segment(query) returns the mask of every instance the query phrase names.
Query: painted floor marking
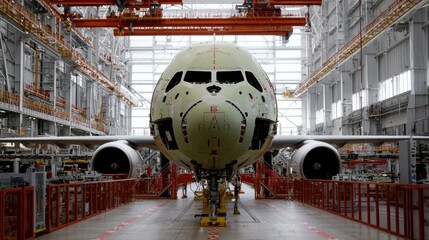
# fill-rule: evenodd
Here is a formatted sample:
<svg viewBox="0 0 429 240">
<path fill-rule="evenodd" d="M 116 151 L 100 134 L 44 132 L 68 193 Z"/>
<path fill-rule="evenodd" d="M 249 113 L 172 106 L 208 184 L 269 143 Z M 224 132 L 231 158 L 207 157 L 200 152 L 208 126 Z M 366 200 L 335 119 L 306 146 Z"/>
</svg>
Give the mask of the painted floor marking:
<svg viewBox="0 0 429 240">
<path fill-rule="evenodd" d="M 318 235 L 328 240 L 336 240 L 338 239 L 332 236 L 326 232 L 311 225 L 309 223 L 297 220 L 298 222 L 306 227 Z M 283 213 L 287 213 L 287 212 L 280 208 L 272 204 L 265 202 L 264 203 L 272 208 L 273 208 Z"/>
<path fill-rule="evenodd" d="M 111 229 L 108 230 L 103 233 L 97 237 L 92 240 L 103 240 L 110 236 L 111 235 L 121 230 L 126 226 L 136 221 L 144 216 L 148 213 L 157 209 L 167 204 L 167 202 L 162 202 L 160 203 L 159 203 L 155 206 L 146 210 L 142 213 L 135 216 L 122 223 L 119 224 Z"/>
<path fill-rule="evenodd" d="M 208 232 L 208 240 L 217 240 L 221 239 L 219 237 L 219 228 L 217 227 L 211 227 Z"/>
</svg>

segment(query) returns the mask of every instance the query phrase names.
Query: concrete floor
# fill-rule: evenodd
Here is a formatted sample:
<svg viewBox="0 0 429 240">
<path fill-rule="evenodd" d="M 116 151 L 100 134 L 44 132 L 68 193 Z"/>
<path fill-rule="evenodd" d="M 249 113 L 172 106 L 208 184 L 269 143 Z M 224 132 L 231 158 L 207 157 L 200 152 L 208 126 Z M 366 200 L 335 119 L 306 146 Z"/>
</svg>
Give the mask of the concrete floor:
<svg viewBox="0 0 429 240">
<path fill-rule="evenodd" d="M 364 239 L 369 240 L 402 239 L 378 230 L 314 208 L 306 206 L 300 203 L 286 200 L 255 200 L 253 188 L 243 184 L 243 190 L 245 194 L 241 195 L 239 209 L 242 215 L 232 215 L 233 203 L 228 204 L 228 227 L 200 227 L 198 218 L 193 216 L 200 213 L 201 203 L 193 201 L 193 195 L 188 186 L 188 199 L 181 199 L 181 194 L 177 200 L 140 200 L 86 220 L 68 227 L 36 238 L 40 240 L 58 240 L 95 239 L 99 240 L 116 239 L 126 240 L 139 239 L 185 240 L 196 239 L 248 240 L 269 239 L 302 239 L 309 240 L 326 239 L 330 240 L 337 239 Z"/>
</svg>

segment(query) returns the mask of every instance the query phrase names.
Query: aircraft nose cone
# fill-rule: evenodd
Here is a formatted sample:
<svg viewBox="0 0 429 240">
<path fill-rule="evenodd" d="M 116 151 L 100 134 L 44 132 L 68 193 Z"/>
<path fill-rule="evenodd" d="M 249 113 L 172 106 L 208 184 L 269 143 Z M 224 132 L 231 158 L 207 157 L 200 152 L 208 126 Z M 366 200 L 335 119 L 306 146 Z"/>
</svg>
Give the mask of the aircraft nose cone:
<svg viewBox="0 0 429 240">
<path fill-rule="evenodd" d="M 193 151 L 187 151 L 187 155 L 192 159 L 204 164 L 206 168 L 224 168 L 226 164 L 235 159 L 242 154 L 242 136 L 245 131 L 245 119 L 244 115 L 236 105 L 232 102 L 227 100 L 221 96 L 212 96 L 211 94 L 192 105 L 182 120 L 182 132 L 189 149 L 193 149 Z"/>
</svg>

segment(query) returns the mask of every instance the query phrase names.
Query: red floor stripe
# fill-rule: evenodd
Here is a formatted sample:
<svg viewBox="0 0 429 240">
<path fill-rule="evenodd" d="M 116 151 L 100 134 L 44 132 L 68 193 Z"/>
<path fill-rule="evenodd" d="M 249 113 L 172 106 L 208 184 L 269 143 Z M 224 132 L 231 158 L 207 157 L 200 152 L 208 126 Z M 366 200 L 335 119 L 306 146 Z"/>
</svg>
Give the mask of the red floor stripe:
<svg viewBox="0 0 429 240">
<path fill-rule="evenodd" d="M 113 228 L 108 230 L 100 235 L 96 238 L 92 239 L 95 240 L 103 240 L 105 239 L 114 233 L 118 232 L 119 231 L 126 226 L 136 221 L 146 215 L 148 212 L 153 211 L 162 206 L 168 203 L 166 202 L 162 202 L 160 203 L 159 203 L 155 206 L 149 209 L 148 209 L 142 213 L 135 216 L 120 224 L 119 224 Z"/>
<path fill-rule="evenodd" d="M 209 229 L 208 234 L 208 240 L 217 240 L 221 239 L 219 237 L 219 229 L 217 227 L 213 227 Z"/>
<path fill-rule="evenodd" d="M 315 233 L 320 236 L 328 240 L 337 240 L 337 239 L 326 232 L 313 226 L 312 226 L 306 222 L 298 221 L 298 222 L 302 224 Z M 283 212 L 283 209 L 280 208 L 272 204 L 265 202 L 264 203 L 272 208 L 273 208 L 279 211 Z"/>
</svg>

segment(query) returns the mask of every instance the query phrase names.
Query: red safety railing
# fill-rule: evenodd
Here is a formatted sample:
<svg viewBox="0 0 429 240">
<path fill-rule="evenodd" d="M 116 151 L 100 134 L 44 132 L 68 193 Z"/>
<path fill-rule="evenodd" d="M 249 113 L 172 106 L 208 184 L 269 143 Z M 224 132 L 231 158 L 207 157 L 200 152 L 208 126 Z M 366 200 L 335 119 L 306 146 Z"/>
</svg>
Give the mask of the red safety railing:
<svg viewBox="0 0 429 240">
<path fill-rule="evenodd" d="M 255 182 L 255 174 L 240 174 L 241 181 L 244 183 L 254 186 Z"/>
<path fill-rule="evenodd" d="M 260 159 L 256 164 L 254 179 L 255 197 L 257 199 L 279 199 L 291 197 L 292 192 L 290 191 L 293 187 L 293 180 L 287 177 L 283 177 L 277 172 L 268 166 Z"/>
<path fill-rule="evenodd" d="M 111 209 L 133 201 L 134 195 L 135 179 L 128 179 L 126 180 L 120 180 L 100 182 L 60 184 L 52 184 L 48 185 L 47 194 L 47 216 L 46 221 L 47 231 L 50 232 L 54 231 L 92 216 L 96 215 Z"/>
<path fill-rule="evenodd" d="M 177 169 L 177 165 L 172 164 L 165 169 L 160 172 L 162 173 L 155 177 L 140 178 L 136 186 L 136 193 L 135 197 L 139 199 L 151 199 L 162 198 L 177 199 L 177 191 L 179 186 L 178 184 Z"/>
<path fill-rule="evenodd" d="M 195 181 L 194 176 L 194 174 L 192 173 L 181 173 L 183 174 L 178 174 L 177 179 L 177 186 L 179 187 L 185 184 L 189 184 Z"/>
<path fill-rule="evenodd" d="M 424 213 L 429 212 L 429 186 L 425 185 L 416 185 L 383 183 L 339 181 L 321 180 L 293 180 L 289 178 L 280 176 L 262 161 L 256 162 L 255 174 L 241 174 L 241 181 L 247 183 L 254 185 L 256 199 L 279 199 L 290 198 L 304 203 L 379 229 L 398 236 L 413 239 L 422 239 L 429 238 L 429 227 L 424 228 L 429 225 L 429 215 Z"/>
<path fill-rule="evenodd" d="M 423 185 L 416 185 L 385 183 L 355 182 L 342 181 L 314 180 L 296 180 L 292 189 L 294 198 L 304 203 L 330 212 L 344 217 L 376 228 L 398 236 L 413 239 L 424 239 L 429 236 L 428 229 L 424 230 L 429 221 L 429 217 L 425 217 L 425 212 L 429 212 L 429 186 Z"/>
<path fill-rule="evenodd" d="M 34 187 L 20 187 L 18 188 L 11 188 L 0 190 L 0 240 L 13 239 L 34 239 Z"/>
</svg>

